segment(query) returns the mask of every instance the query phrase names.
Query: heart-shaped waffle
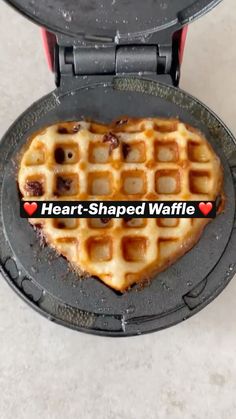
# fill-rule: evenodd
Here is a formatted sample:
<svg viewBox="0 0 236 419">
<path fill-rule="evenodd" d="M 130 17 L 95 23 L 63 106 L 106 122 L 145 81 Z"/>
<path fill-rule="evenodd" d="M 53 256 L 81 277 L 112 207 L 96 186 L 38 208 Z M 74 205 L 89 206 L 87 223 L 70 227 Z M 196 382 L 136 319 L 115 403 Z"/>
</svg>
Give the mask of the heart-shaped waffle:
<svg viewBox="0 0 236 419">
<path fill-rule="evenodd" d="M 103 125 L 91 122 L 66 122 L 47 127 L 30 139 L 22 153 L 18 177 L 19 186 L 24 200 L 81 200 L 122 201 L 129 200 L 212 201 L 221 195 L 223 174 L 220 162 L 212 148 L 200 132 L 175 119 L 129 119 L 125 118 L 108 125 Z M 144 280 L 163 270 L 187 252 L 198 240 L 209 219 L 66 219 L 29 219 L 32 224 L 40 224 L 46 241 L 60 254 L 66 257 L 79 273 L 96 276 L 115 290 L 124 291 L 133 284 Z"/>
</svg>

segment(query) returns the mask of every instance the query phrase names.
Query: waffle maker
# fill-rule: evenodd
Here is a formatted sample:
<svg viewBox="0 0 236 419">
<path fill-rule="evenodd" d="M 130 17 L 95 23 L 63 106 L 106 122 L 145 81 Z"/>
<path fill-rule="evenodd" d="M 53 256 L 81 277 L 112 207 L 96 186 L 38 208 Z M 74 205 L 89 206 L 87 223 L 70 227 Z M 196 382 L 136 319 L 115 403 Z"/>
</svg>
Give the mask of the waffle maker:
<svg viewBox="0 0 236 419">
<path fill-rule="evenodd" d="M 236 141 L 222 121 L 201 102 L 178 88 L 180 69 L 180 42 L 183 32 L 179 32 L 184 26 L 216 5 L 220 0 L 148 0 L 144 1 L 110 0 L 42 0 L 38 2 L 27 0 L 7 0 L 10 4 L 55 35 L 55 57 L 53 61 L 57 87 L 54 91 L 36 102 L 19 117 L 2 139 L 0 157 L 0 191 L 1 195 L 0 218 L 0 262 L 3 275 L 12 288 L 36 310 L 51 320 L 74 329 L 99 335 L 120 336 L 130 336 L 158 330 L 175 324 L 188 318 L 203 308 L 221 292 L 236 272 L 236 230 L 235 207 L 236 172 Z M 107 123 L 120 115 L 177 117 L 198 128 L 205 134 L 220 157 L 224 167 L 225 179 L 226 207 L 224 212 L 208 225 L 198 244 L 182 258 L 142 289 L 137 286 L 125 294 L 116 293 L 94 278 L 80 281 L 68 268 L 67 262 L 48 247 L 42 247 L 28 221 L 19 217 L 19 198 L 16 180 L 16 157 L 22 146 L 33 132 L 47 125 L 63 120 L 77 120 L 87 117 Z"/>
</svg>

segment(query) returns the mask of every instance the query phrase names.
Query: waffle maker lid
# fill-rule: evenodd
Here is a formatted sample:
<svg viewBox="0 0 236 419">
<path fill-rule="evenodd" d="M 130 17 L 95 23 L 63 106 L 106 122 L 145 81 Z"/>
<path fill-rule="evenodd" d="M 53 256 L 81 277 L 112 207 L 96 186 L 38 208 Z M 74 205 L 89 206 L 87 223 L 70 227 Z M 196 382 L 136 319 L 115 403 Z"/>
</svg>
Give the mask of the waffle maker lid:
<svg viewBox="0 0 236 419">
<path fill-rule="evenodd" d="M 42 0 L 38 1 L 30 0 L 7 0 L 10 4 L 16 8 L 22 13 L 41 26 L 48 28 L 53 32 L 59 33 L 79 38 L 85 36 L 110 38 L 114 39 L 117 34 L 122 39 L 137 39 L 142 41 L 144 37 L 171 27 L 174 31 L 186 24 L 201 16 L 218 4 L 221 0 L 155 0 L 137 0 L 133 1 L 127 0 L 69 0 Z"/>
</svg>

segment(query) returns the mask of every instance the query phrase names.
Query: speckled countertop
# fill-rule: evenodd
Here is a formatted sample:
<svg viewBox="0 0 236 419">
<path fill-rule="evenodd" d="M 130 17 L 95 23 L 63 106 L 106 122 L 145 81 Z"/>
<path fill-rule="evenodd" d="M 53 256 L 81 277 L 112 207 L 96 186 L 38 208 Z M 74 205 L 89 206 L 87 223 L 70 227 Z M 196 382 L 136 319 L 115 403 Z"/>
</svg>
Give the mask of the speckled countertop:
<svg viewBox="0 0 236 419">
<path fill-rule="evenodd" d="M 0 289 L 0 419 L 62 419 L 66 418 L 105 419 L 234 419 L 236 415 L 236 281 L 234 280 L 216 300 L 200 313 L 182 324 L 159 333 L 121 340 L 93 337 L 68 330 L 47 321 L 29 308 L 22 300 L 18 298 L 1 278 Z M 212 12 L 190 26 L 182 74 L 181 87 L 203 101 L 220 116 L 236 135 L 236 76 L 235 72 L 236 62 L 236 15 L 235 0 L 225 0 Z M 46 67 L 38 28 L 1 2 L 0 9 L 0 48 L 1 52 L 0 73 L 0 137 L 22 111 L 42 95 L 53 89 L 53 78 Z"/>
</svg>

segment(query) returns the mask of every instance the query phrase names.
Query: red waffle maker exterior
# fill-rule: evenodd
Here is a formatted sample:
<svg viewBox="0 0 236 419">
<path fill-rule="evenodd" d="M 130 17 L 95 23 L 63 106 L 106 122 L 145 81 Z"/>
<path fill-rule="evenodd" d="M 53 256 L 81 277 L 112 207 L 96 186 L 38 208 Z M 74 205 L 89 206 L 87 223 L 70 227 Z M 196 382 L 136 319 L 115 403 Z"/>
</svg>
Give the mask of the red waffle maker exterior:
<svg viewBox="0 0 236 419">
<path fill-rule="evenodd" d="M 221 0 L 191 0 L 167 1 L 146 0 L 145 4 L 140 0 L 133 1 L 119 0 L 70 0 L 42 0 L 36 3 L 29 0 L 7 0 L 11 5 L 42 27 L 46 52 L 50 68 L 55 72 L 57 88 L 25 111 L 9 129 L 0 143 L 0 192 L 1 196 L 0 211 L 0 266 L 2 274 L 13 289 L 29 304 L 48 319 L 77 330 L 100 335 L 115 336 L 131 336 L 163 329 L 188 318 L 206 306 L 222 291 L 236 272 L 236 228 L 235 205 L 236 177 L 236 143 L 234 138 L 221 120 L 200 101 L 178 88 L 184 45 L 188 23 L 205 13 Z M 226 196 L 225 211 L 208 225 L 199 242 L 192 250 L 141 290 L 136 286 L 126 293 L 118 294 L 93 277 L 81 281 L 68 267 L 67 262 L 50 248 L 41 246 L 35 232 L 26 219 L 19 218 L 19 195 L 16 179 L 16 164 L 18 153 L 32 133 L 48 125 L 64 120 L 78 120 L 86 118 L 108 122 L 124 114 L 139 117 L 152 116 L 177 117 L 201 130 L 206 136 L 221 159 L 224 169 L 224 188 Z"/>
</svg>

